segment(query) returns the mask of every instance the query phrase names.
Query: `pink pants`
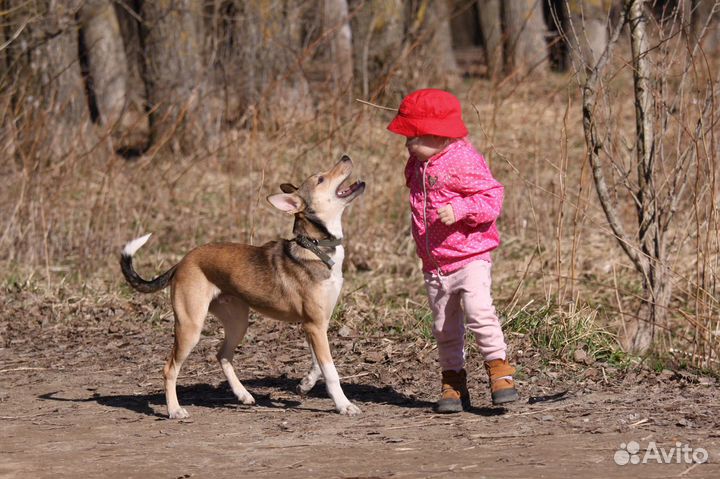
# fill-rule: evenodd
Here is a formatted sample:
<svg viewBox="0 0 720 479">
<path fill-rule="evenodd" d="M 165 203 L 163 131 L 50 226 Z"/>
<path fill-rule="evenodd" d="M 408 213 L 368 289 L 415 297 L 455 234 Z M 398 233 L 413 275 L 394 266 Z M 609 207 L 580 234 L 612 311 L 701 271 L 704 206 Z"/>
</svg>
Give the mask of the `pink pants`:
<svg viewBox="0 0 720 479">
<path fill-rule="evenodd" d="M 465 328 L 473 332 L 480 351 L 486 361 L 506 358 L 506 346 L 503 333 L 493 305 L 491 294 L 491 264 L 482 260 L 477 260 L 448 275 L 440 277 L 425 272 L 425 282 L 434 319 L 433 334 L 437 342 L 439 354 L 439 362 L 442 370 L 459 370 L 463 368 L 465 356 L 464 346 Z"/>
</svg>

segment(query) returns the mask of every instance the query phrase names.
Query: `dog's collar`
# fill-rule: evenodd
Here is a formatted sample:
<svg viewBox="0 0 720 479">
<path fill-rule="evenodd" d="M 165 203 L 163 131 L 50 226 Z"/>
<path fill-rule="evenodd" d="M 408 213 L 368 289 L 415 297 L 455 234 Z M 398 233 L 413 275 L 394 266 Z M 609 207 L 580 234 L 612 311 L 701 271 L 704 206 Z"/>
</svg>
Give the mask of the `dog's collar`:
<svg viewBox="0 0 720 479">
<path fill-rule="evenodd" d="M 295 242 L 302 247 L 311 251 L 330 269 L 335 264 L 328 254 L 321 250 L 320 247 L 333 247 L 341 245 L 342 240 L 337 238 L 322 240 L 315 239 L 302 235 L 298 235 L 291 241 Z"/>
</svg>

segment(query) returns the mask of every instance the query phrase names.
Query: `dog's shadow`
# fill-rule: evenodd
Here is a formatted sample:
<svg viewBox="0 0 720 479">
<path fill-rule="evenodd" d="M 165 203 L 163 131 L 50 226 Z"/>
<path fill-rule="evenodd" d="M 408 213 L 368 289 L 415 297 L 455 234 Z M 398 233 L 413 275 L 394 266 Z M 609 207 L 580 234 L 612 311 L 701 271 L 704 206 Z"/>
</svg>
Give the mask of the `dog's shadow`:
<svg viewBox="0 0 720 479">
<path fill-rule="evenodd" d="M 303 398 L 299 396 L 295 399 L 271 397 L 269 393 L 261 394 L 256 390 L 265 388 L 294 394 L 299 381 L 283 376 L 244 380 L 243 383 L 254 396 L 257 406 L 269 408 L 286 409 L 292 408 L 315 412 L 328 412 L 333 409 L 323 383 L 319 382 L 306 396 L 329 400 L 327 409 L 312 408 L 303 403 Z M 40 395 L 38 399 L 67 402 L 94 402 L 108 407 L 125 409 L 151 417 L 166 418 L 165 409 L 165 396 L 164 391 L 142 394 L 103 395 L 95 392 L 90 397 L 73 399 L 61 397 L 58 391 Z M 380 404 L 405 408 L 420 408 L 432 411 L 434 403 L 405 395 L 396 391 L 390 386 L 378 387 L 370 385 L 345 383 L 343 389 L 348 398 L 360 405 L 370 403 Z M 217 386 L 202 383 L 186 386 L 178 386 L 177 391 L 181 404 L 209 408 L 232 408 L 249 409 L 253 407 L 239 404 L 228 384 L 224 382 Z M 484 416 L 502 415 L 507 411 L 503 408 L 474 407 L 468 412 Z"/>
<path fill-rule="evenodd" d="M 104 406 L 125 409 L 141 414 L 154 417 L 165 418 L 165 396 L 164 391 L 141 394 L 102 395 L 97 392 L 86 398 L 63 398 L 60 391 L 40 395 L 38 399 L 65 402 L 95 402 Z M 278 377 L 269 377 L 246 380 L 242 382 L 254 396 L 257 406 L 282 409 L 295 408 L 316 412 L 328 412 L 323 409 L 314 409 L 303 404 L 303 398 L 299 396 L 295 399 L 271 397 L 270 393 L 260 394 L 257 389 L 269 389 L 288 392 L 294 395 L 298 381 L 284 376 Z M 224 382 L 217 386 L 201 383 L 185 386 L 178 385 L 177 391 L 181 404 L 209 408 L 225 408 L 229 407 L 248 408 L 254 407 L 239 404 L 228 384 Z M 379 403 L 407 407 L 424 408 L 433 405 L 425 401 L 419 401 L 399 393 L 388 387 L 379 387 L 355 384 L 344 384 L 343 388 L 347 396 L 358 403 Z M 323 384 L 319 382 L 306 396 L 312 398 L 325 398 L 329 400 Z M 328 402 L 328 408 L 332 410 L 332 403 Z"/>
</svg>

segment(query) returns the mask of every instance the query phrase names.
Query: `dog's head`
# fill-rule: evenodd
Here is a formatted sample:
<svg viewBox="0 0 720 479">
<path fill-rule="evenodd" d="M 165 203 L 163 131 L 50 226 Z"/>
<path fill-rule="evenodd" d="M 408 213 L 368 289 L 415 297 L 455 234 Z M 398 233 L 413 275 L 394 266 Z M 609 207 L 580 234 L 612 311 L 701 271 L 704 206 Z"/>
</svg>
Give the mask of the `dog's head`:
<svg viewBox="0 0 720 479">
<path fill-rule="evenodd" d="M 298 188 L 288 183 L 279 185 L 283 193 L 268 196 L 267 199 L 275 208 L 293 215 L 303 215 L 320 221 L 329 228 L 335 225 L 339 225 L 340 218 L 345 207 L 357 197 L 364 192 L 365 182 L 355 182 L 347 184 L 353 169 L 352 160 L 345 154 L 330 170 L 310 176 Z"/>
</svg>

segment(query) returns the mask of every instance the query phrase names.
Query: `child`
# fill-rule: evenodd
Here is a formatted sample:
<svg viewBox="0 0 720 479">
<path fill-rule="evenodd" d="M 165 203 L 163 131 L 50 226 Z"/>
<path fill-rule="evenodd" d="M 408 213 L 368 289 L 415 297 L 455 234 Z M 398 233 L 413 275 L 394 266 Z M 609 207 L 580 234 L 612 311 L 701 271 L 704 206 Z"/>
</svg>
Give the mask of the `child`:
<svg viewBox="0 0 720 479">
<path fill-rule="evenodd" d="M 461 105 L 456 97 L 442 90 L 424 89 L 413 92 L 402 101 L 397 115 L 387 128 L 392 132 L 407 137 L 406 144 L 410 156 L 405 167 L 406 184 L 410 189 L 410 204 L 412 216 L 412 231 L 418 255 L 422 259 L 425 282 L 434 319 L 433 332 L 437 342 L 442 376 L 441 398 L 435 407 L 438 413 L 454 413 L 470 407 L 464 364 L 464 346 L 465 324 L 474 334 L 487 369 L 493 404 L 501 404 L 517 400 L 518 396 L 512 376 L 515 371 L 506 358 L 506 344 L 491 298 L 491 252 L 500 244 L 496 221 L 501 211 L 504 188 L 492 175 L 484 159 L 466 139 L 468 132 L 462 120 Z"/>
</svg>

